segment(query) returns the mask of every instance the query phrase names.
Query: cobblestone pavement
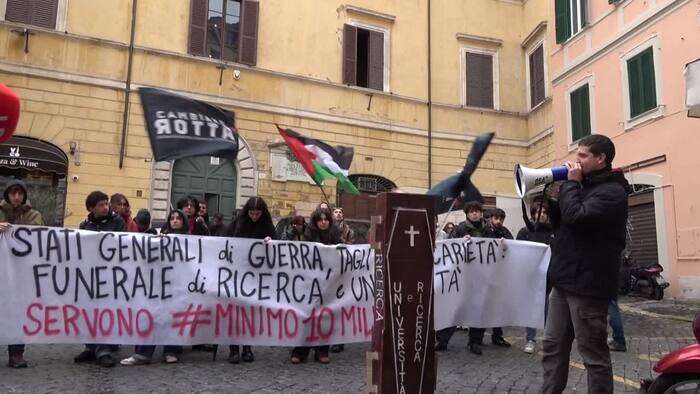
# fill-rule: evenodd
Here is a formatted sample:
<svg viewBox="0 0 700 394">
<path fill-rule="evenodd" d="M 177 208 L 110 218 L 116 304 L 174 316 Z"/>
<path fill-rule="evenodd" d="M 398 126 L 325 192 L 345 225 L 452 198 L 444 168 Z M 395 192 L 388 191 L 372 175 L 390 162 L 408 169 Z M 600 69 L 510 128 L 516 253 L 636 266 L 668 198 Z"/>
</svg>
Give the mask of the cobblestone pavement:
<svg viewBox="0 0 700 394">
<path fill-rule="evenodd" d="M 279 348 L 255 348 L 256 361 L 248 364 L 231 365 L 226 363 L 227 349 L 221 353 L 217 361 L 211 362 L 211 353 L 186 351 L 177 365 L 166 365 L 159 362 L 143 367 L 116 367 L 110 370 L 91 365 L 74 365 L 72 359 L 82 348 L 76 345 L 36 345 L 28 347 L 27 356 L 32 366 L 24 370 L 0 369 L 0 392 L 104 392 L 109 393 L 144 392 L 251 392 L 262 393 L 279 392 L 358 393 L 364 391 L 366 374 L 365 357 L 366 344 L 348 345 L 344 353 L 333 355 L 333 362 L 329 365 L 311 363 L 295 366 L 288 364 L 288 350 Z M 467 331 L 457 331 L 447 352 L 439 353 L 437 393 L 538 393 L 542 377 L 539 355 L 528 355 L 521 351 L 524 341 L 524 330 L 519 328 L 506 328 L 506 336 L 514 345 L 510 350 L 484 345 L 484 355 L 480 357 L 466 352 Z M 694 341 L 690 323 L 656 314 L 651 316 L 634 307 L 636 300 L 624 300 L 623 318 L 629 348 L 627 353 L 612 353 L 616 392 L 636 392 L 640 378 L 653 377 L 652 366 L 663 354 Z M 586 392 L 586 377 L 580 357 L 574 352 L 571 361 L 568 392 Z M 119 357 L 127 357 L 131 350 L 131 346 L 123 346 Z M 484 342 L 489 344 L 488 332 Z"/>
</svg>

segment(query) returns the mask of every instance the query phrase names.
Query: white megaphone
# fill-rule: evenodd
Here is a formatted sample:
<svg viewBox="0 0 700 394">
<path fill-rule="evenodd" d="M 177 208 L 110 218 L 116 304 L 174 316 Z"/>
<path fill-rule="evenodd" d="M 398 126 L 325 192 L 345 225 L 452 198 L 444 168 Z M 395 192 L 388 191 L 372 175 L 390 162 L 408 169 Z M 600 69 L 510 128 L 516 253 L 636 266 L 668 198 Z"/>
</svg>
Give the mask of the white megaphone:
<svg viewBox="0 0 700 394">
<path fill-rule="evenodd" d="M 551 168 L 534 169 L 516 164 L 514 170 L 516 190 L 520 198 L 525 196 L 528 192 L 542 185 L 552 182 L 567 180 L 568 175 L 568 168 L 565 166 L 559 166 Z"/>
</svg>

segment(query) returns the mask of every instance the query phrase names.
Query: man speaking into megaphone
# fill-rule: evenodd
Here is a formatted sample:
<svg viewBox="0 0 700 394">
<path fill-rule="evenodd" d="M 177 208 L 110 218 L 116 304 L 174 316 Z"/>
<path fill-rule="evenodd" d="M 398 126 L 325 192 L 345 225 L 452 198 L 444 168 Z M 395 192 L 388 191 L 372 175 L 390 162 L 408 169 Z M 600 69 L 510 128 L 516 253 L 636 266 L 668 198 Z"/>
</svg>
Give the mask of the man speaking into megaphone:
<svg viewBox="0 0 700 394">
<path fill-rule="evenodd" d="M 574 337 L 587 370 L 589 392 L 602 393 L 613 393 L 613 384 L 611 362 L 607 339 L 607 310 L 610 299 L 616 297 L 621 253 L 625 245 L 626 224 L 628 215 L 627 196 L 630 187 L 621 171 L 611 169 L 616 147 L 608 137 L 601 135 L 591 135 L 579 140 L 575 161 L 565 162 L 566 177 L 559 189 L 558 197 L 550 209 L 550 215 L 554 229 L 554 241 L 552 245 L 552 256 L 548 274 L 548 283 L 552 287 L 543 343 L 543 368 L 544 372 L 543 393 L 561 393 L 566 387 L 568 376 L 570 351 Z"/>
</svg>

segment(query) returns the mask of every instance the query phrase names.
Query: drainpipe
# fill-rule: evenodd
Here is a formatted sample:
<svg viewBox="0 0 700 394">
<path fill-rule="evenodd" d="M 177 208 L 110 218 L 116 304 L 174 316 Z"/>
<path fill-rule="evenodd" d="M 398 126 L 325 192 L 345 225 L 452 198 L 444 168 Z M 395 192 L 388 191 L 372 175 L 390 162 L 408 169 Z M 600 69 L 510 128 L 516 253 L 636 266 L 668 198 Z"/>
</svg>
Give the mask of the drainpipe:
<svg viewBox="0 0 700 394">
<path fill-rule="evenodd" d="M 428 9 L 427 16 L 428 18 L 427 23 L 428 29 L 427 40 L 428 62 L 427 66 L 428 76 L 428 102 L 427 100 L 428 108 L 428 184 L 428 188 L 432 188 L 432 81 L 431 58 L 431 0 L 427 0 L 427 5 Z"/>
<path fill-rule="evenodd" d="M 125 90 L 123 121 L 121 137 L 119 168 L 122 169 L 126 152 L 126 138 L 128 126 L 128 121 L 130 100 L 131 86 L 132 67 L 134 47 L 135 28 L 136 22 L 137 0 L 132 0 L 132 19 L 131 24 L 130 41 L 128 51 L 128 57 L 127 74 Z"/>
</svg>

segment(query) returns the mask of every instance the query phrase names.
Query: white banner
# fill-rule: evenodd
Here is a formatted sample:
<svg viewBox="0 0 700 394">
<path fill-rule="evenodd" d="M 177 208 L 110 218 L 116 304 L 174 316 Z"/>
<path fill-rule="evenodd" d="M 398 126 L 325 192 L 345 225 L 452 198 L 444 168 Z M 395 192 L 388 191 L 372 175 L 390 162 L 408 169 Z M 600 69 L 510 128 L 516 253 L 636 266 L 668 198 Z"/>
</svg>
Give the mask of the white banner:
<svg viewBox="0 0 700 394">
<path fill-rule="evenodd" d="M 70 229 L 24 226 L 13 226 L 0 240 L 0 343 L 83 343 L 188 345 L 205 343 L 286 346 L 362 342 L 370 340 L 373 322 L 373 300 L 374 259 L 368 245 L 324 246 L 316 243 L 275 241 L 266 244 L 259 240 L 171 235 L 161 236 L 127 233 L 100 233 Z"/>
<path fill-rule="evenodd" d="M 473 238 L 469 241 L 462 239 L 452 239 L 437 242 L 434 256 L 435 330 L 453 326 L 477 327 L 484 328 L 512 326 L 542 328 L 544 324 L 544 308 L 546 288 L 546 276 L 551 253 L 547 245 L 532 242 L 505 240 L 505 249 L 500 240 Z"/>
</svg>

